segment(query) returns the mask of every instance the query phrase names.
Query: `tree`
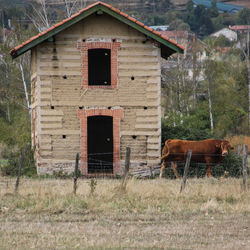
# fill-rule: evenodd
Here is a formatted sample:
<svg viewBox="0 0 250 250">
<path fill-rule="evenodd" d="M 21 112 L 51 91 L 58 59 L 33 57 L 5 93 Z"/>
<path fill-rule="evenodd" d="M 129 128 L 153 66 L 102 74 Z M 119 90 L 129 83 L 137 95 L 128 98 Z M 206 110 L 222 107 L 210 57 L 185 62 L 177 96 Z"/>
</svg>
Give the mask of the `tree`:
<svg viewBox="0 0 250 250">
<path fill-rule="evenodd" d="M 78 11 L 84 8 L 86 5 L 87 0 L 63 0 L 63 4 L 60 9 L 62 9 L 61 13 L 56 10 L 51 4 L 50 5 L 48 0 L 42 0 L 38 2 L 40 3 L 32 3 L 31 5 L 32 11 L 26 11 L 26 13 L 27 17 L 31 20 L 36 29 L 40 32 L 44 31 L 50 27 L 59 19 L 69 18 L 72 15 Z"/>
<path fill-rule="evenodd" d="M 198 58 L 200 48 L 195 37 L 188 47 L 190 49 L 186 53 L 186 57 L 173 57 L 169 62 L 172 66 L 171 68 L 167 67 L 163 68 L 162 73 L 162 82 L 163 92 L 166 96 L 165 103 L 165 115 L 168 127 L 176 127 L 182 130 L 184 128 L 194 135 L 194 138 L 203 138 L 198 131 L 202 132 L 207 136 L 224 137 L 227 135 L 242 134 L 246 134 L 248 131 L 247 123 L 248 119 L 248 90 L 247 69 L 238 50 L 233 48 L 234 44 L 228 43 L 223 38 L 215 38 L 205 39 L 204 44 L 207 56 L 201 62 Z M 229 46 L 226 53 L 219 47 L 225 45 Z"/>
<path fill-rule="evenodd" d="M 250 9 L 245 8 L 241 10 L 237 13 L 236 20 L 237 24 L 248 25 L 249 25 Z"/>
</svg>

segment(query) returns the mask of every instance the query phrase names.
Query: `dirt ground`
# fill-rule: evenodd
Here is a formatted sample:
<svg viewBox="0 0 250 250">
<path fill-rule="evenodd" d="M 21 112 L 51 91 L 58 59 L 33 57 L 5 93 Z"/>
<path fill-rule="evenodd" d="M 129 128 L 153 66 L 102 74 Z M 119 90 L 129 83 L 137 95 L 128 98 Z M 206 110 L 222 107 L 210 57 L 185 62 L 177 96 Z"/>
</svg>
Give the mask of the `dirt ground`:
<svg viewBox="0 0 250 250">
<path fill-rule="evenodd" d="M 56 215 L 14 215 L 9 218 L 2 215 L 0 219 L 1 224 L 0 229 L 1 235 L 0 237 L 1 249 L 78 249 L 91 248 L 140 249 L 144 249 L 148 248 L 157 249 L 250 249 L 250 219 L 249 215 L 192 215 L 185 215 L 181 218 L 163 213 L 151 214 L 122 214 L 116 215 L 104 214 L 70 215 L 66 214 Z"/>
<path fill-rule="evenodd" d="M 183 193 L 179 194 L 180 180 L 130 180 L 125 191 L 119 190 L 120 180 L 97 180 L 95 184 L 89 180 L 80 180 L 76 197 L 72 193 L 72 180 L 22 180 L 18 195 L 13 195 L 13 189 L 14 179 L 0 179 L 0 249 L 149 249 L 250 249 L 250 194 L 242 192 L 241 180 L 233 179 L 198 179 L 188 180 L 187 186 Z"/>
</svg>

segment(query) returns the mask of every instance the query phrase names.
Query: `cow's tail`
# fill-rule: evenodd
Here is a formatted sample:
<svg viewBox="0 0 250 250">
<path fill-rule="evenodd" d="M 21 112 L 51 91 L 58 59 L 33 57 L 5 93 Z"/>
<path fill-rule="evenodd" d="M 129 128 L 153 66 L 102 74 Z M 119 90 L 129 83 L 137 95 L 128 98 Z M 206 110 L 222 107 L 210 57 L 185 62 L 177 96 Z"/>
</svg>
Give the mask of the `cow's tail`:
<svg viewBox="0 0 250 250">
<path fill-rule="evenodd" d="M 166 141 L 164 147 L 166 146 L 167 148 L 167 153 L 163 155 L 162 154 L 161 160 L 163 160 L 168 157 L 168 156 L 170 153 L 169 145 L 167 144 L 172 140 L 170 139 Z"/>
</svg>

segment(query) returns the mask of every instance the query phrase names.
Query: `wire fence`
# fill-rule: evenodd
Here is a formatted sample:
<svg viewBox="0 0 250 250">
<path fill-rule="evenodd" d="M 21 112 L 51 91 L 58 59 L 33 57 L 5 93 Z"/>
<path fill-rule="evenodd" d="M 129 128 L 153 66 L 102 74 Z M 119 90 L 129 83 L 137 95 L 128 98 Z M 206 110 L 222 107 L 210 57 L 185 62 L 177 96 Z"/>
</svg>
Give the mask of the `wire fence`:
<svg viewBox="0 0 250 250">
<path fill-rule="evenodd" d="M 249 167 L 247 170 L 247 147 L 242 156 L 232 153 L 231 153 L 220 162 L 210 162 L 208 166 L 212 166 L 212 173 L 214 177 L 241 177 L 243 172 L 244 188 L 247 191 L 246 176 L 250 174 Z M 136 161 L 130 160 L 130 147 L 126 149 L 126 154 L 125 159 L 121 161 L 120 168 L 124 170 L 119 176 L 123 178 L 121 187 L 126 188 L 126 183 L 128 175 L 140 177 L 158 177 L 161 168 L 160 164 L 150 165 L 145 161 Z M 101 177 L 118 178 L 114 174 L 114 152 L 101 152 L 99 153 L 94 153 L 88 154 L 87 173 L 88 171 L 87 177 Z M 187 164 L 186 159 L 186 154 L 177 154 L 170 154 L 178 157 L 181 155 L 183 159 L 174 161 L 178 166 L 178 175 L 186 177 L 194 177 L 198 178 L 206 176 L 207 165 L 204 161 L 200 162 L 196 160 L 192 161 L 187 175 L 185 175 L 185 168 Z M 164 176 L 166 178 L 175 178 L 174 172 L 171 168 L 172 161 L 166 162 L 167 167 Z M 191 159 L 198 155 L 200 157 L 211 157 L 212 160 L 214 156 L 222 156 L 219 154 L 193 154 Z M 77 178 L 80 177 L 80 173 L 77 173 L 77 168 L 75 168 L 74 177 L 74 193 L 76 193 L 77 182 Z M 78 166 L 79 160 L 79 155 L 77 152 L 75 167 Z M 21 171 L 23 161 L 21 159 L 19 167 L 19 174 Z M 15 194 L 17 192 L 18 182 L 16 182 Z M 54 177 L 71 177 L 73 176 L 56 176 Z M 25 151 L 24 151 L 21 158 L 25 155 Z M 8 187 L 8 178 L 6 184 Z M 13 182 L 11 178 L 9 182 Z M 128 155 L 128 149 L 129 149 L 129 158 Z"/>
<path fill-rule="evenodd" d="M 221 161 L 222 155 L 220 154 L 203 154 L 193 153 L 191 159 L 190 169 L 187 177 L 195 177 L 200 178 L 205 176 L 207 168 L 206 159 L 210 158 L 209 164 L 212 168 L 212 174 L 214 177 L 227 176 L 236 177 L 240 177 L 242 173 L 242 158 L 236 154 L 231 153 Z M 88 173 L 92 177 L 103 177 L 116 178 L 119 177 L 112 174 L 114 174 L 113 170 L 114 164 L 113 160 L 116 155 L 116 153 L 110 152 L 102 152 L 98 153 L 94 153 L 88 154 L 88 164 L 87 162 Z M 141 161 L 131 159 L 130 166 L 129 174 L 139 177 L 148 177 L 150 178 L 159 176 L 161 166 L 160 160 L 158 164 L 147 164 L 147 155 L 137 155 L 137 158 L 141 157 Z M 171 162 L 175 162 L 179 168 L 177 170 L 180 176 L 182 176 L 184 171 L 184 167 L 186 159 L 187 153 L 178 153 L 172 154 L 171 152 L 170 159 L 166 161 L 167 168 L 166 166 L 164 177 L 169 178 L 175 178 L 174 172 L 171 167 Z M 124 170 L 125 164 L 125 158 L 124 154 L 117 153 L 117 154 L 121 155 L 122 160 L 120 163 L 120 168 Z M 165 162 L 163 159 L 161 162 Z"/>
<path fill-rule="evenodd" d="M 210 153 L 202 154 L 196 153 L 192 154 L 190 168 L 188 175 L 190 177 L 196 177 L 200 178 L 205 176 L 207 168 L 205 158 L 211 159 L 208 165 L 212 167 L 212 175 L 215 177 L 225 176 L 225 172 L 229 177 L 240 177 L 242 174 L 242 157 L 234 153 L 231 153 L 220 162 L 221 154 Z M 87 175 L 81 177 L 120 178 L 123 174 L 125 166 L 125 152 L 124 148 L 119 152 L 103 152 L 87 153 Z M 137 153 L 131 151 L 131 156 L 129 174 L 138 177 L 147 177 L 149 178 L 158 177 L 163 160 L 159 156 L 158 163 L 152 164 L 147 159 L 147 152 Z M 169 155 L 170 159 L 166 158 L 167 166 L 164 175 L 165 178 L 176 178 L 171 167 L 171 162 L 175 162 L 178 166 L 177 170 L 179 175 L 182 176 L 184 171 L 184 167 L 187 155 L 186 153 L 172 153 Z M 66 178 L 72 176 L 66 168 L 65 174 L 63 169 L 57 168 L 54 174 L 55 177 L 60 178 Z M 120 172 L 116 173 L 115 169 L 117 156 L 119 156 L 119 163 Z M 81 165 L 79 164 L 79 174 Z M 58 170 L 62 172 L 57 173 Z"/>
</svg>

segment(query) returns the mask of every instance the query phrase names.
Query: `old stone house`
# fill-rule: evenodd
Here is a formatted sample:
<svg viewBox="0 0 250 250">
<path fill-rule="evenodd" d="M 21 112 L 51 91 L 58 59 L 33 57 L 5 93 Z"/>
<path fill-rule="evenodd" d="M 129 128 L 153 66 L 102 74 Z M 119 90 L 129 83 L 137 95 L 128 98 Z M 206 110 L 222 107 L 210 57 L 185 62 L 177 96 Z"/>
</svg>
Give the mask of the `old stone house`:
<svg viewBox="0 0 250 250">
<path fill-rule="evenodd" d="M 161 134 L 161 114 L 160 104 L 161 72 L 160 57 L 167 58 L 175 52 L 183 53 L 183 47 L 172 41 L 133 18 L 102 2 L 99 2 L 89 6 L 71 17 L 66 19 L 16 47 L 11 51 L 11 55 L 14 59 L 31 49 L 31 78 L 32 142 L 35 147 L 35 156 L 38 174 L 52 173 L 59 170 L 72 173 L 76 154 L 80 151 L 80 161 L 82 174 L 86 176 L 96 174 L 119 175 L 123 169 L 126 147 L 131 147 L 131 168 L 135 171 L 139 168 L 160 164 Z"/>
</svg>

